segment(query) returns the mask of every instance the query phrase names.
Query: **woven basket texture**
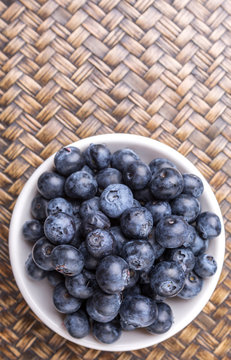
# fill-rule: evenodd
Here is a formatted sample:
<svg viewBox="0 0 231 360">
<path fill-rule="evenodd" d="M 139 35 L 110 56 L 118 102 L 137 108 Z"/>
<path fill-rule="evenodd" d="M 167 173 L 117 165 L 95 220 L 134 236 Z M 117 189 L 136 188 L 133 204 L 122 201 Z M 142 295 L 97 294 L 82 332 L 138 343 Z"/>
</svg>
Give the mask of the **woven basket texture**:
<svg viewBox="0 0 231 360">
<path fill-rule="evenodd" d="M 0 359 L 59 360 L 89 359 L 112 360 L 176 360 L 180 359 L 205 360 L 230 359 L 230 301 L 231 283 L 230 279 L 231 188 L 231 0 L 36 0 L 4 1 L 0 3 L 0 166 L 0 317 Z M 136 351 L 117 353 L 100 352 L 75 345 L 55 334 L 37 319 L 23 299 L 13 278 L 8 255 L 8 230 L 12 211 L 16 200 L 24 184 L 37 167 L 49 156 L 63 146 L 79 139 L 93 135 L 113 132 L 138 134 L 158 140 L 172 146 L 192 161 L 210 183 L 221 207 L 226 229 L 227 247 L 225 262 L 218 286 L 208 303 L 198 317 L 187 327 L 175 336 L 159 345 Z"/>
</svg>

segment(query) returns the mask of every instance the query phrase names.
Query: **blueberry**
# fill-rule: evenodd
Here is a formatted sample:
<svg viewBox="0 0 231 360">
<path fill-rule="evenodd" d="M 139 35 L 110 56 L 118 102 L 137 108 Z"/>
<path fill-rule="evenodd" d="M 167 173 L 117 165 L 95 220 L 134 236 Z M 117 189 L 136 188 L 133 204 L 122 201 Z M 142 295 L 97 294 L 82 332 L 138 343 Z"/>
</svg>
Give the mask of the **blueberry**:
<svg viewBox="0 0 231 360">
<path fill-rule="evenodd" d="M 96 279 L 98 284 L 103 291 L 109 294 L 119 293 L 124 290 L 124 289 L 128 284 L 130 276 L 128 263 L 122 258 L 114 255 L 110 255 L 103 258 L 100 262 L 96 270 Z"/>
<path fill-rule="evenodd" d="M 102 323 L 94 321 L 93 323 L 92 332 L 94 337 L 99 341 L 106 344 L 110 344 L 113 343 L 119 339 L 122 333 L 122 330 L 120 324 L 118 320 L 115 319 L 107 323 Z"/>
<path fill-rule="evenodd" d="M 84 257 L 80 251 L 74 247 L 70 245 L 57 245 L 53 250 L 51 255 L 53 267 L 55 270 L 61 273 L 66 276 L 73 276 L 79 274 L 82 270 L 84 266 Z"/>
<path fill-rule="evenodd" d="M 164 253 L 165 249 L 164 247 L 159 244 L 156 240 L 155 235 L 155 229 L 153 228 L 148 237 L 148 241 L 152 247 L 154 253 L 155 259 L 156 261 Z"/>
<path fill-rule="evenodd" d="M 103 144 L 90 144 L 84 153 L 87 165 L 92 169 L 97 170 L 106 168 L 110 165 L 111 157 L 111 153 L 109 149 Z"/>
<path fill-rule="evenodd" d="M 141 294 L 150 298 L 155 301 L 160 302 L 164 301 L 166 300 L 166 296 L 161 296 L 154 291 L 153 290 L 150 285 L 150 283 L 143 283 L 145 284 L 140 284 L 141 292 Z"/>
<path fill-rule="evenodd" d="M 38 220 L 34 219 L 35 220 L 29 220 L 24 223 L 23 226 L 22 230 L 24 238 L 29 241 L 33 243 L 44 235 L 43 227 L 42 223 Z"/>
<path fill-rule="evenodd" d="M 117 315 L 119 311 L 121 303 L 121 296 L 119 293 L 111 294 L 107 294 L 100 290 L 98 290 L 94 292 L 94 293 L 86 302 L 86 309 L 88 314 L 93 320 L 104 323 L 108 322 L 114 319 Z"/>
<path fill-rule="evenodd" d="M 99 210 L 99 197 L 96 197 L 96 196 L 82 202 L 80 206 L 79 213 L 82 218 L 84 218 L 90 214 L 94 213 Z"/>
<path fill-rule="evenodd" d="M 195 256 L 201 255 L 201 254 L 205 253 L 208 248 L 209 243 L 209 239 L 205 240 L 200 237 L 196 231 L 196 235 L 190 247 Z"/>
<path fill-rule="evenodd" d="M 149 167 L 144 162 L 140 161 L 134 161 L 126 167 L 127 168 L 123 170 L 123 178 L 125 183 L 133 190 L 139 190 L 145 188 L 148 183 L 150 182 L 151 178 L 151 172 Z"/>
<path fill-rule="evenodd" d="M 94 211 L 96 212 L 92 212 L 87 215 L 82 220 L 82 225 L 84 234 L 88 234 L 88 233 L 97 229 L 109 229 L 111 224 L 110 220 L 109 219 L 103 212 L 99 211 Z"/>
<path fill-rule="evenodd" d="M 203 284 L 203 279 L 196 275 L 195 272 L 192 271 L 187 274 L 186 273 L 186 277 L 184 285 L 182 289 L 177 295 L 179 297 L 183 299 L 190 299 L 196 296 L 201 291 Z"/>
<path fill-rule="evenodd" d="M 81 152 L 78 148 L 72 146 L 68 146 L 61 149 L 56 153 L 54 160 L 54 162 L 57 172 L 61 174 L 62 175 L 67 176 L 74 172 L 75 172 L 81 169 L 84 165 L 85 161 L 83 156 Z"/>
<path fill-rule="evenodd" d="M 64 282 L 62 281 L 64 280 L 62 274 L 57 272 L 57 271 L 53 270 L 55 271 L 49 271 L 47 274 L 47 278 L 51 286 L 55 287 L 57 285 Z"/>
<path fill-rule="evenodd" d="M 164 218 L 159 221 L 156 226 L 155 233 L 155 237 L 157 242 L 162 246 L 168 248 L 174 248 L 182 246 L 184 242 L 188 241 L 189 224 L 188 226 L 188 224 L 183 218 L 176 215 L 172 215 Z"/>
<path fill-rule="evenodd" d="M 37 184 L 38 190 L 41 195 L 46 199 L 50 199 L 58 197 L 63 197 L 64 195 L 64 191 L 65 177 L 62 176 L 54 172 L 50 171 L 45 171 L 47 172 L 42 173 L 39 178 Z"/>
<path fill-rule="evenodd" d="M 218 216 L 214 213 L 207 211 L 200 213 L 196 220 L 196 228 L 200 236 L 204 239 L 209 239 L 217 236 L 220 235 L 221 231 L 221 222 Z"/>
<path fill-rule="evenodd" d="M 191 195 L 197 198 L 201 196 L 203 192 L 204 188 L 203 184 L 200 178 L 197 176 L 193 174 L 183 174 L 184 187 L 183 188 L 183 193 L 190 195 Z"/>
<path fill-rule="evenodd" d="M 37 240 L 32 249 L 32 253 L 33 259 L 37 266 L 44 270 L 49 271 L 54 270 L 54 268 L 51 259 L 51 254 L 54 248 L 54 245 L 48 241 L 45 237 L 43 237 L 38 240 Z"/>
<path fill-rule="evenodd" d="M 67 198 L 68 202 L 71 204 L 72 208 L 73 215 L 79 215 L 80 207 L 81 203 L 80 200 L 77 199 Z"/>
<path fill-rule="evenodd" d="M 99 262 L 99 259 L 97 259 L 91 255 L 87 249 L 85 241 L 84 242 L 83 241 L 79 247 L 79 249 L 83 255 L 84 256 L 85 268 L 89 270 L 95 270 Z"/>
<path fill-rule="evenodd" d="M 59 284 L 55 286 L 53 293 L 53 302 L 55 307 L 57 311 L 62 313 L 69 314 L 76 312 L 80 307 L 82 303 L 82 300 L 74 297 L 69 294 L 64 284 L 63 283 L 59 283 Z"/>
<path fill-rule="evenodd" d="M 139 284 L 138 282 L 133 286 L 131 287 L 127 286 L 123 292 L 123 298 L 125 298 L 127 296 L 141 295 L 141 289 Z M 138 273 L 137 271 L 136 273 Z"/>
<path fill-rule="evenodd" d="M 133 240 L 125 243 L 122 250 L 122 256 L 128 264 L 130 268 L 134 270 L 145 271 L 149 270 L 152 266 L 154 262 L 155 258 L 154 252 L 152 247 L 150 243 L 146 240 Z"/>
<path fill-rule="evenodd" d="M 156 225 L 160 219 L 161 219 L 166 216 L 168 216 L 172 214 L 172 212 L 170 204 L 166 201 L 160 201 L 154 200 L 152 201 L 148 201 L 145 205 L 145 206 L 151 213 L 153 217 L 153 224 Z"/>
<path fill-rule="evenodd" d="M 72 337 L 77 338 L 82 338 L 88 335 L 90 331 L 90 326 L 87 314 L 81 309 L 71 314 L 67 314 L 64 320 L 64 324 L 67 330 Z"/>
<path fill-rule="evenodd" d="M 29 278 L 33 280 L 41 280 L 46 277 L 47 272 L 39 267 L 37 266 L 32 257 L 32 254 L 30 253 L 25 263 L 25 270 Z"/>
<path fill-rule="evenodd" d="M 112 218 L 116 218 L 120 216 L 125 210 L 130 208 L 133 204 L 133 195 L 131 191 L 126 185 L 120 184 L 112 184 L 105 188 L 100 197 L 100 207 L 103 212 L 108 216 Z"/>
<path fill-rule="evenodd" d="M 73 216 L 73 220 L 75 225 L 75 234 L 73 238 L 70 242 L 69 245 L 71 245 L 78 248 L 82 242 L 83 240 L 82 235 L 83 237 L 82 225 L 82 221 L 79 215 L 80 214 L 75 214 L 77 215 Z"/>
<path fill-rule="evenodd" d="M 96 258 L 101 258 L 112 253 L 113 251 L 113 238 L 109 232 L 105 230 L 101 229 L 96 229 L 89 233 L 88 234 L 86 238 L 86 243 L 87 249 L 91 255 L 95 257 Z"/>
<path fill-rule="evenodd" d="M 153 323 L 157 316 L 157 306 L 155 302 L 151 299 L 142 295 L 137 295 L 133 296 L 126 296 L 123 301 L 120 308 L 119 313 L 122 321 L 124 325 L 130 327 L 134 328 L 147 327 Z"/>
<path fill-rule="evenodd" d="M 138 239 L 143 239 L 147 238 L 151 231 L 153 226 L 153 219 L 151 213 L 144 207 L 133 207 L 133 208 L 125 210 L 122 215 L 120 220 L 120 224 L 122 232 L 129 238 Z"/>
<path fill-rule="evenodd" d="M 73 214 L 73 208 L 70 202 L 69 202 L 65 199 L 60 197 L 58 198 L 51 199 L 48 203 L 47 208 L 47 216 L 50 215 L 54 215 L 60 212 L 62 212 L 72 216 Z"/>
<path fill-rule="evenodd" d="M 170 204 L 171 204 L 172 214 L 178 215 L 183 217 L 186 221 L 190 223 L 194 221 L 195 221 L 200 212 L 200 203 L 197 198 L 187 194 L 182 194 L 172 200 Z"/>
<path fill-rule="evenodd" d="M 192 247 L 195 241 L 196 235 L 197 235 L 195 227 L 189 224 L 188 227 L 188 231 L 187 235 L 188 235 L 183 244 L 183 246 L 187 248 L 188 247 Z"/>
<path fill-rule="evenodd" d="M 171 328 L 173 321 L 173 314 L 171 309 L 169 305 L 163 302 L 159 302 L 161 303 L 157 303 L 158 314 L 157 317 L 153 323 L 146 328 L 146 330 L 152 334 L 162 334 L 166 332 Z"/>
<path fill-rule="evenodd" d="M 54 215 L 49 215 L 46 219 L 44 225 L 44 231 L 45 235 L 52 243 L 56 245 L 69 243 L 74 237 L 75 233 L 75 224 L 73 219 L 71 216 L 64 213 L 58 213 Z"/>
<path fill-rule="evenodd" d="M 129 272 L 129 279 L 125 289 L 133 287 L 137 284 L 139 280 L 139 276 L 140 272 L 132 269 L 130 267 Z"/>
<path fill-rule="evenodd" d="M 89 199 L 95 196 L 95 195 L 97 191 L 97 183 L 95 179 L 88 173 L 84 171 L 77 171 L 68 176 L 68 177 L 65 182 L 65 191 L 68 197 L 75 198 L 83 200 Z"/>
<path fill-rule="evenodd" d="M 175 164 L 171 162 L 171 161 L 166 158 L 155 158 L 157 159 L 153 159 L 149 164 L 150 169 L 152 174 L 154 174 L 161 169 L 168 168 L 176 168 Z"/>
<path fill-rule="evenodd" d="M 118 184 L 123 182 L 122 179 L 122 175 L 120 171 L 114 168 L 106 168 L 99 171 L 96 176 L 96 180 L 100 189 L 104 189 L 108 186 L 112 184 Z"/>
<path fill-rule="evenodd" d="M 34 197 L 31 204 L 31 213 L 33 217 L 34 218 L 38 220 L 45 220 L 46 216 L 47 216 L 46 214 L 47 200 L 40 195 L 38 195 Z"/>
<path fill-rule="evenodd" d="M 154 198 L 149 186 L 146 186 L 145 188 L 138 190 L 133 190 L 133 195 L 136 200 L 140 202 L 141 205 L 144 205 L 149 202 L 153 200 L 154 200 Z"/>
<path fill-rule="evenodd" d="M 177 169 L 173 168 L 164 168 L 159 170 L 154 174 L 150 183 L 150 189 L 153 195 L 156 199 L 165 200 L 170 200 L 178 196 L 182 192 L 183 188 L 183 178 L 181 174 Z"/>
<path fill-rule="evenodd" d="M 171 297 L 176 295 L 183 288 L 185 277 L 185 273 L 181 266 L 177 262 L 171 261 L 162 261 L 154 266 L 151 271 L 150 278 L 150 285 L 153 291 L 159 295 L 165 297 Z"/>
<path fill-rule="evenodd" d="M 95 175 L 94 169 L 93 171 L 88 165 L 84 165 L 81 170 L 86 172 L 90 174 L 90 175 L 94 177 Z"/>
<path fill-rule="evenodd" d="M 195 266 L 194 268 L 194 272 L 199 276 L 203 278 L 209 277 L 215 274 L 215 273 L 217 269 L 217 265 L 216 261 L 213 256 L 206 254 L 202 254 L 197 257 L 196 258 Z"/>
<path fill-rule="evenodd" d="M 140 160 L 139 156 L 132 150 L 127 148 L 116 151 L 116 152 L 113 153 L 111 161 L 112 167 L 117 169 L 122 172 L 128 165 L 135 161 Z"/>
<path fill-rule="evenodd" d="M 82 299 L 86 299 L 92 296 L 94 292 L 95 287 L 95 282 L 87 276 L 86 272 L 83 272 L 79 274 L 74 276 L 66 277 L 65 281 L 65 285 L 69 293 L 73 296 Z"/>
<path fill-rule="evenodd" d="M 190 248 L 186 248 L 180 247 L 182 248 L 170 249 L 168 250 L 167 254 L 166 259 L 172 261 L 176 261 L 178 264 L 182 266 L 182 268 L 185 272 L 189 272 L 193 270 L 195 263 L 195 257 L 193 253 Z"/>
<path fill-rule="evenodd" d="M 114 226 L 109 229 L 109 231 L 113 238 L 113 246 L 114 250 L 113 253 L 119 255 L 121 254 L 121 251 L 124 244 L 127 240 L 121 230 L 119 226 Z"/>
</svg>

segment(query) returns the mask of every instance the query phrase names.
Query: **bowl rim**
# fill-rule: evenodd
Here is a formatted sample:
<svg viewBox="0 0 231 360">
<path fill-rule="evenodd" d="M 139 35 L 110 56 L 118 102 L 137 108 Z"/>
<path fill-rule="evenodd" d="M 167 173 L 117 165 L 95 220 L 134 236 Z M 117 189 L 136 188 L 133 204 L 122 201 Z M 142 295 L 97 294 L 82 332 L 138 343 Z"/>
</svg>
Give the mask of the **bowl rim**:
<svg viewBox="0 0 231 360">
<path fill-rule="evenodd" d="M 222 228 L 219 236 L 222 247 L 219 253 L 219 259 L 216 259 L 219 266 L 216 273 L 213 277 L 212 286 L 207 290 L 200 307 L 188 319 L 184 325 L 180 324 L 174 328 L 174 332 L 170 330 L 164 334 L 147 336 L 148 341 L 145 342 L 144 347 L 139 344 L 121 344 L 117 346 L 116 343 L 108 345 L 100 343 L 94 341 L 94 345 L 85 338 L 81 339 L 76 339 L 72 337 L 67 333 L 61 331 L 59 326 L 53 322 L 44 314 L 36 303 L 23 282 L 23 279 L 18 271 L 18 260 L 14 250 L 14 235 L 15 229 L 19 225 L 17 219 L 17 215 L 20 210 L 21 200 L 28 192 L 30 188 L 30 184 L 34 182 L 42 172 L 46 171 L 48 167 L 52 167 L 54 157 L 55 153 L 46 159 L 32 174 L 23 187 L 16 201 L 11 218 L 9 232 L 9 249 L 10 261 L 14 277 L 17 285 L 23 297 L 36 316 L 50 329 L 66 339 L 82 346 L 98 350 L 107 351 L 130 351 L 140 349 L 157 344 L 175 335 L 191 323 L 203 309 L 209 300 L 217 285 L 220 277 L 223 265 L 225 252 L 225 235 L 223 217 L 217 200 L 210 186 L 207 181 L 197 168 L 184 156 L 179 152 L 164 143 L 158 141 L 144 136 L 138 135 L 119 133 L 108 133 L 110 134 L 97 135 L 81 139 L 65 146 L 80 146 L 82 150 L 91 143 L 107 143 L 110 149 L 109 139 L 111 143 L 123 142 L 120 146 L 125 145 L 127 141 L 132 141 L 137 144 L 149 146 L 157 146 L 161 152 L 171 151 L 167 157 L 173 160 L 176 164 L 184 162 L 191 169 L 193 173 L 197 175 L 202 179 L 204 186 L 204 191 L 209 192 L 210 202 L 213 203 L 213 211 L 220 217 Z M 155 341 L 157 337 L 159 340 Z"/>
</svg>

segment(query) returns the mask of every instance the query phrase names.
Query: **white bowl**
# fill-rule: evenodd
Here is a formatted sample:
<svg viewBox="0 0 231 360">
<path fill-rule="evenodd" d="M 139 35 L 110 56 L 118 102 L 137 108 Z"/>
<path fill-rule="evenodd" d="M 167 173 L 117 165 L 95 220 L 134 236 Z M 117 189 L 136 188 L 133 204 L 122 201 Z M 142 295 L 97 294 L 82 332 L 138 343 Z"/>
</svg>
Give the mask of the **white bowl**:
<svg viewBox="0 0 231 360">
<path fill-rule="evenodd" d="M 38 282 L 30 280 L 25 273 L 24 264 L 31 249 L 31 245 L 22 237 L 22 226 L 26 220 L 31 219 L 30 208 L 31 202 L 36 192 L 36 186 L 38 177 L 45 171 L 52 169 L 53 163 L 54 155 L 47 159 L 33 174 L 27 182 L 17 200 L 13 213 L 10 226 L 9 243 L 10 258 L 13 271 L 17 284 L 24 298 L 30 307 L 42 322 L 59 335 L 77 344 L 98 350 L 111 351 L 127 351 L 143 348 L 157 344 L 171 337 L 188 325 L 202 310 L 211 296 L 217 284 L 221 272 L 224 259 L 225 245 L 225 236 L 221 212 L 216 199 L 208 183 L 194 165 L 182 155 L 173 149 L 166 145 L 157 141 L 142 136 L 123 134 L 105 134 L 84 139 L 74 143 L 80 150 L 84 150 L 90 143 L 103 143 L 107 145 L 112 152 L 122 148 L 128 147 L 136 151 L 140 156 L 142 160 L 148 163 L 154 158 L 159 157 L 166 157 L 175 163 L 181 172 L 197 174 L 202 180 L 204 185 L 204 192 L 200 199 L 202 208 L 202 211 L 208 210 L 214 212 L 219 216 L 222 223 L 222 230 L 220 236 L 210 241 L 209 246 L 208 253 L 214 256 L 218 265 L 217 271 L 215 275 L 205 280 L 202 290 L 193 300 L 186 300 L 174 298 L 167 301 L 172 308 L 174 316 L 174 323 L 169 331 L 164 334 L 158 335 L 152 335 L 143 330 L 137 330 L 129 332 L 124 331 L 120 339 L 116 342 L 109 345 L 103 344 L 97 341 L 90 335 L 81 339 L 76 339 L 70 336 L 64 327 L 63 322 L 63 316 L 56 311 L 52 302 L 52 288 L 46 279 Z"/>
</svg>

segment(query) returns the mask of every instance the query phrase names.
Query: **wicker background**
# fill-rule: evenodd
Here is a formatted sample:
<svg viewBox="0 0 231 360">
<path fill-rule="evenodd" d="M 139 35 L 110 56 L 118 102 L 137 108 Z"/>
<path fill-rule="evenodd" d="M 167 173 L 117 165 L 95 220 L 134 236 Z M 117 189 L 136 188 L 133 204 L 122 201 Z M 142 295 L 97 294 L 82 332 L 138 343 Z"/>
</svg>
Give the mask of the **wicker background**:
<svg viewBox="0 0 231 360">
<path fill-rule="evenodd" d="M 0 219 L 1 223 L 0 274 L 0 359 L 23 359 L 72 360 L 77 359 L 160 360 L 197 359 L 204 360 L 230 359 L 230 300 L 231 284 L 230 280 L 231 182 L 231 1 L 227 0 L 63 0 L 23 0 L 14 2 L 6 0 L 0 3 L 0 125 Z M 219 284 L 208 304 L 194 322 L 176 336 L 156 346 L 133 352 L 115 353 L 101 352 L 74 345 L 55 334 L 39 321 L 29 309 L 19 292 L 12 275 L 8 255 L 8 228 L 14 203 L 24 184 L 37 166 L 51 154 L 66 144 L 91 135 L 113 132 L 125 132 L 147 136 L 170 145 L 190 159 L 209 181 L 221 206 L 227 233 L 227 245 L 226 260 Z"/>
</svg>

